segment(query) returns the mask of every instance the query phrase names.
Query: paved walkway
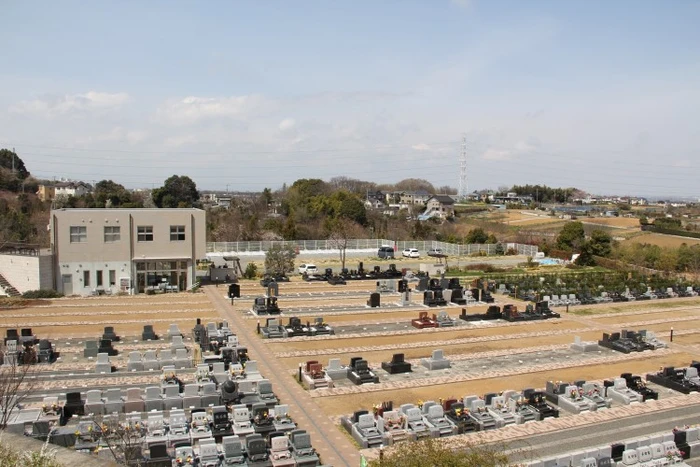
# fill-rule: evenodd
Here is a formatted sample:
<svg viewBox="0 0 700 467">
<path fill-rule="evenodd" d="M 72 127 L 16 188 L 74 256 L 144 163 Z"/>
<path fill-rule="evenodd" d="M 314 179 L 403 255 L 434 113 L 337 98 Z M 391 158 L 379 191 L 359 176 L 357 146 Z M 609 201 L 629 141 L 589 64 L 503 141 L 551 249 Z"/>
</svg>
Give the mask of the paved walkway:
<svg viewBox="0 0 700 467">
<path fill-rule="evenodd" d="M 282 402 L 289 405 L 290 414 L 300 427 L 310 433 L 312 442 L 325 465 L 342 466 L 357 466 L 360 462 L 359 451 L 329 418 L 325 416 L 306 391 L 290 377 L 289 373 L 269 351 L 266 345 L 245 324 L 244 317 L 230 305 L 230 301 L 225 298 L 223 289 L 207 286 L 204 291 L 222 317 L 226 318 L 242 343 L 248 347 L 252 359 L 256 360 L 260 371 L 266 378 L 272 382 L 275 393 Z"/>
</svg>

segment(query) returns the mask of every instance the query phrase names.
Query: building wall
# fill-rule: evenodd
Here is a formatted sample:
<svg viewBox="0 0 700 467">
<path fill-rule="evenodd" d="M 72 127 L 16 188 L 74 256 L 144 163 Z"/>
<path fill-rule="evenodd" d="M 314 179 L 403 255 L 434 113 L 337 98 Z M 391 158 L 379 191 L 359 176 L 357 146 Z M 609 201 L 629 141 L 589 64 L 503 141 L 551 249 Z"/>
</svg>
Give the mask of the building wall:
<svg viewBox="0 0 700 467">
<path fill-rule="evenodd" d="M 41 201 L 45 201 L 52 200 L 55 196 L 55 188 L 52 186 L 43 185 L 39 185 L 39 188 L 37 194 L 39 198 Z"/>
<path fill-rule="evenodd" d="M 53 281 L 52 266 L 53 258 L 51 255 L 29 256 L 22 255 L 0 254 L 0 272 L 10 284 L 14 287 L 21 293 L 31 290 L 45 289 L 49 289 L 53 288 Z"/>
<path fill-rule="evenodd" d="M 64 293 L 88 294 L 97 288 L 112 291 L 125 290 L 121 283 L 123 278 L 132 288 L 137 275 L 135 262 L 180 260 L 187 262 L 188 275 L 187 286 L 191 286 L 195 273 L 195 260 L 205 258 L 206 254 L 205 221 L 205 212 L 198 209 L 60 209 L 51 212 L 51 240 L 56 258 L 54 267 L 56 288 Z M 71 226 L 85 227 L 86 232 L 85 241 L 71 243 Z M 119 241 L 105 242 L 105 227 L 119 227 Z M 139 241 L 138 227 L 152 227 L 152 241 Z M 184 240 L 171 240 L 170 226 L 184 226 Z M 116 271 L 116 284 L 109 284 L 109 271 Z M 102 287 L 97 285 L 97 271 L 103 271 Z M 71 290 L 64 290 L 63 285 L 65 281 L 71 284 Z M 89 284 L 85 283 L 86 270 L 89 277 Z"/>
</svg>

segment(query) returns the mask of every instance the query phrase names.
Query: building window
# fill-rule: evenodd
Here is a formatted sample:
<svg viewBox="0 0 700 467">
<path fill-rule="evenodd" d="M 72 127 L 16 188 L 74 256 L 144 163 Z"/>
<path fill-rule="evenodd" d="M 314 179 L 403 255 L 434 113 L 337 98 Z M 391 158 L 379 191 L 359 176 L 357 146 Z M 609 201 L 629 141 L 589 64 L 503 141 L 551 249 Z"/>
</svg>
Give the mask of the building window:
<svg viewBox="0 0 700 467">
<path fill-rule="evenodd" d="M 120 226 L 104 226 L 104 243 L 112 243 L 120 241 Z"/>
<path fill-rule="evenodd" d="M 101 270 L 97 270 L 96 273 L 96 287 L 102 287 L 103 285 L 103 271 Z"/>
<path fill-rule="evenodd" d="M 90 287 L 90 271 L 86 270 L 84 270 L 83 273 L 83 286 L 86 287 Z"/>
<path fill-rule="evenodd" d="M 183 225 L 177 225 L 173 226 L 170 226 L 170 240 L 173 241 L 184 241 L 185 239 L 185 226 Z"/>
<path fill-rule="evenodd" d="M 87 242 L 87 226 L 70 226 L 70 243 L 82 243 Z"/>
<path fill-rule="evenodd" d="M 153 235 L 153 226 L 137 226 L 137 242 L 152 242 L 154 238 Z"/>
<path fill-rule="evenodd" d="M 115 286 L 116 284 L 116 271 L 114 270 L 109 270 L 109 285 L 111 286 Z"/>
</svg>

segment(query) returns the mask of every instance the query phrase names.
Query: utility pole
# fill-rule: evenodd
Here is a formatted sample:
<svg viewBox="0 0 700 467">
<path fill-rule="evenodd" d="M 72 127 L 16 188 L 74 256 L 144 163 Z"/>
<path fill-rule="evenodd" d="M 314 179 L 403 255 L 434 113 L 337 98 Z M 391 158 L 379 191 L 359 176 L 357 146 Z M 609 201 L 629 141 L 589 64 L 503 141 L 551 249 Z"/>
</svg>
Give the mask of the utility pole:
<svg viewBox="0 0 700 467">
<path fill-rule="evenodd" d="M 466 199 L 467 195 L 467 150 L 466 135 L 463 135 L 462 140 L 461 146 L 460 163 L 460 174 L 459 183 L 458 198 L 462 200 Z"/>
<path fill-rule="evenodd" d="M 15 174 L 15 156 L 16 154 L 14 146 L 12 149 L 12 173 Z"/>
</svg>

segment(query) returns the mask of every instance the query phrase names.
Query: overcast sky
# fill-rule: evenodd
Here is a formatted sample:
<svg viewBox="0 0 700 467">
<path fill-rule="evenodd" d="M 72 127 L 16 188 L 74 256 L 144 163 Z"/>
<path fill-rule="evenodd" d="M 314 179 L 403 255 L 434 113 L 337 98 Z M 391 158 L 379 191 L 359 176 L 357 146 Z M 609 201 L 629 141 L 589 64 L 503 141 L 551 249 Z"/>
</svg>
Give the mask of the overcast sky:
<svg viewBox="0 0 700 467">
<path fill-rule="evenodd" d="M 15 147 L 31 172 L 41 178 L 112 179 L 129 187 L 157 187 L 172 174 L 190 175 L 201 189 L 259 190 L 301 178 L 345 176 L 389 184 L 408 177 L 427 179 L 437 185 L 458 186 L 461 136 L 467 139 L 469 190 L 538 182 L 554 186 L 574 186 L 596 194 L 699 196 L 700 130 L 700 2 L 695 0 L 491 1 L 482 0 L 252 1 L 33 1 L 3 0 L 0 39 L 0 147 Z"/>
</svg>

